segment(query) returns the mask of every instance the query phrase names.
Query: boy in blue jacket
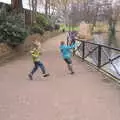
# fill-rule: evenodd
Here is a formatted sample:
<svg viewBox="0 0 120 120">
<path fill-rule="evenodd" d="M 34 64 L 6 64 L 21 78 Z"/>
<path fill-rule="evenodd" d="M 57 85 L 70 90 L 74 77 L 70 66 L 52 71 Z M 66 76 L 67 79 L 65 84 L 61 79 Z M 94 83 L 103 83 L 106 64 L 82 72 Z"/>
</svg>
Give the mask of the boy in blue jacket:
<svg viewBox="0 0 120 120">
<path fill-rule="evenodd" d="M 74 72 L 72 66 L 72 59 L 71 61 L 72 54 L 71 49 L 75 48 L 75 44 L 67 45 L 66 45 L 64 41 L 61 41 L 60 46 L 60 50 L 63 58 L 66 63 L 67 63 L 68 69 L 72 75 L 73 73 L 74 75 Z"/>
</svg>

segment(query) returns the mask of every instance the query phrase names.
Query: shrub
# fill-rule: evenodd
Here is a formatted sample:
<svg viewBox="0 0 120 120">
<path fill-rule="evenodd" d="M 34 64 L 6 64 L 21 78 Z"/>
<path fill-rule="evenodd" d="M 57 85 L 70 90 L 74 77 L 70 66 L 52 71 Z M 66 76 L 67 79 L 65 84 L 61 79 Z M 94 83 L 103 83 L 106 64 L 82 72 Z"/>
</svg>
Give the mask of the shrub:
<svg viewBox="0 0 120 120">
<path fill-rule="evenodd" d="M 55 30 L 59 30 L 60 29 L 60 25 L 56 24 L 55 23 L 55 28 L 54 26 Z"/>
<path fill-rule="evenodd" d="M 22 43 L 27 35 L 27 31 L 26 33 L 25 29 L 21 28 L 16 25 L 11 24 L 13 23 L 5 22 L 7 23 L 2 23 L 4 24 L 0 25 L 0 42 L 2 42 L 7 43 L 12 45 L 13 44 L 18 44 Z"/>
<path fill-rule="evenodd" d="M 16 45 L 24 42 L 25 39 L 28 34 L 26 30 L 24 29 L 22 20 L 20 16 L 18 15 L 6 15 L 2 12 L 1 11 L 0 18 L 0 42 L 8 43 L 8 44 L 12 45 Z"/>
<path fill-rule="evenodd" d="M 36 19 L 36 23 L 42 27 L 42 28 L 46 28 L 49 24 L 47 17 L 45 17 L 45 15 L 40 14 L 38 15 L 37 15 Z"/>
<path fill-rule="evenodd" d="M 37 25 L 35 25 L 31 28 L 31 32 L 34 33 L 40 33 L 42 36 L 44 33 L 44 32 L 43 28 Z"/>
<path fill-rule="evenodd" d="M 39 27 L 45 31 L 53 31 L 54 28 L 53 27 L 50 21 L 49 17 L 45 16 L 47 15 L 42 14 L 38 14 L 36 18 L 36 23 Z"/>
<path fill-rule="evenodd" d="M 48 25 L 44 28 L 45 30 L 46 31 L 53 31 L 54 28 L 50 25 Z"/>
</svg>

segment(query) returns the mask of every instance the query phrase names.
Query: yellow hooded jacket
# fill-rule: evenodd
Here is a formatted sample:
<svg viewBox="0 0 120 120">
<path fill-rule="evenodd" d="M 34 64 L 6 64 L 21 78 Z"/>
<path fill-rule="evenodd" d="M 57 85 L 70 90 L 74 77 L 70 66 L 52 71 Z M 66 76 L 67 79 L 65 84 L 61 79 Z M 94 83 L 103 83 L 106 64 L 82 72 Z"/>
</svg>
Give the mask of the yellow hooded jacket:
<svg viewBox="0 0 120 120">
<path fill-rule="evenodd" d="M 31 51 L 30 52 L 32 56 L 33 61 L 36 62 L 40 61 L 40 57 L 41 53 L 39 49 L 35 48 Z"/>
</svg>

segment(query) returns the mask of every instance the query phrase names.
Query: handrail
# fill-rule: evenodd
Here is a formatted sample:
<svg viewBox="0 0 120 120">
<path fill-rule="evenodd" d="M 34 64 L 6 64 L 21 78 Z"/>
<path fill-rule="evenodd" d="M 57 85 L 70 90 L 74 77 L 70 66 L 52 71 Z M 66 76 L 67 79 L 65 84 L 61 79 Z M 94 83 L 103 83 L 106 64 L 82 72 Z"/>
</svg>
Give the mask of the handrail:
<svg viewBox="0 0 120 120">
<path fill-rule="evenodd" d="M 87 41 L 78 39 L 75 39 L 75 40 L 87 43 L 94 44 L 95 45 L 99 45 L 106 48 L 112 49 L 118 51 L 120 51 L 120 49 L 119 48 L 109 47 L 110 46 L 100 44 Z"/>
<path fill-rule="evenodd" d="M 118 79 L 120 79 L 120 66 L 117 64 L 120 64 L 120 49 L 118 48 L 111 47 L 104 45 L 99 44 L 91 42 L 78 39 L 75 40 L 81 43 L 78 47 L 77 45 L 75 53 L 76 54 L 77 54 L 76 52 L 79 52 L 81 56 L 80 57 L 84 60 L 82 61 L 87 60 L 87 61 L 92 62 L 90 61 L 89 60 L 92 60 L 94 65 L 98 67 L 100 69 L 105 69 L 105 71 Z M 107 48 L 107 50 L 105 49 L 103 48 Z M 95 61 L 97 60 L 97 62 L 93 62 Z M 91 58 L 89 59 L 88 61 L 88 58 Z M 89 45 L 91 46 L 88 46 Z"/>
</svg>

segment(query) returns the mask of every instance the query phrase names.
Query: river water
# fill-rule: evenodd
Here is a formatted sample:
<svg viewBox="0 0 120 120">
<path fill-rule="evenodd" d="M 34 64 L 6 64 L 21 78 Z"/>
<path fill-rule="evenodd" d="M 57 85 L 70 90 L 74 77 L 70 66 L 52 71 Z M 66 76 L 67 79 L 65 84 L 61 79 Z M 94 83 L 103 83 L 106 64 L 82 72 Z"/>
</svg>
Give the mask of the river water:
<svg viewBox="0 0 120 120">
<path fill-rule="evenodd" d="M 120 57 L 115 60 L 111 61 L 110 62 L 110 63 L 104 66 L 103 67 L 104 71 L 105 69 L 106 71 L 111 73 L 118 78 L 120 78 Z M 103 63 L 113 59 L 118 56 L 120 56 L 120 51 L 112 50 L 114 49 L 110 50 L 112 49 L 104 48 L 103 46 L 102 51 L 102 63 L 105 64 Z M 98 44 L 107 45 L 108 45 L 108 40 L 104 40 L 104 36 L 103 38 L 102 34 L 96 34 L 92 37 L 94 37 L 93 42 Z M 114 46 L 113 44 L 112 46 Z"/>
</svg>

